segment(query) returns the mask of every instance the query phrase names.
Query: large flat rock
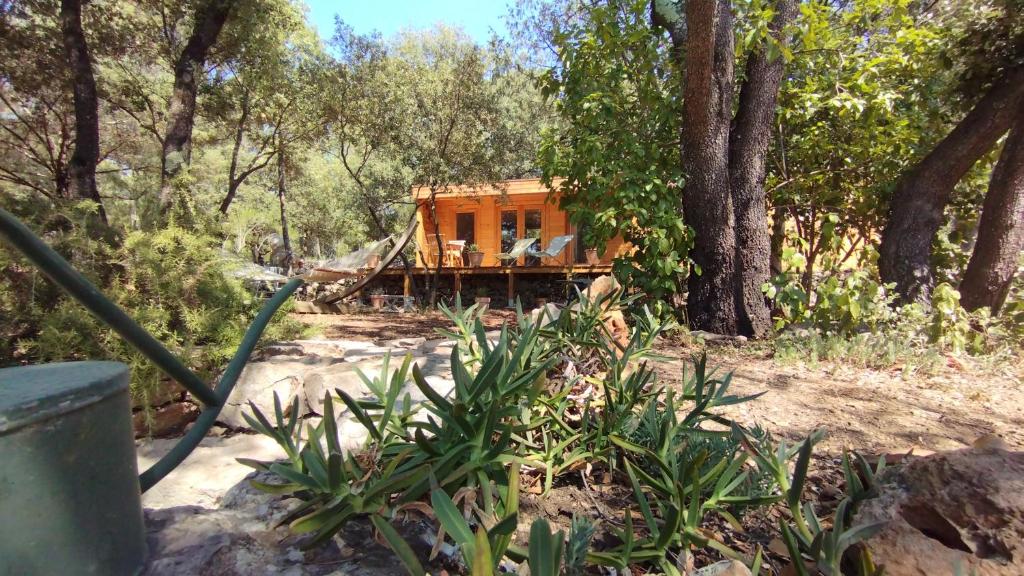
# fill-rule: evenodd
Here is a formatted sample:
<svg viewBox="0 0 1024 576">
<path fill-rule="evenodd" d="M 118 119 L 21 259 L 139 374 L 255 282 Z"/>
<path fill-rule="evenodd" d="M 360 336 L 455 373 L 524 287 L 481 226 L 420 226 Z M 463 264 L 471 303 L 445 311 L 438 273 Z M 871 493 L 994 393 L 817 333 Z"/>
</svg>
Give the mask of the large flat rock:
<svg viewBox="0 0 1024 576">
<path fill-rule="evenodd" d="M 260 435 L 239 434 L 231 437 L 206 437 L 187 459 L 160 482 L 142 496 L 143 507 L 156 509 L 183 506 L 216 507 L 227 492 L 250 473 L 252 469 L 237 462 L 235 458 L 250 458 L 260 460 L 274 460 L 285 458 L 282 449 L 270 438 Z M 180 439 L 155 439 L 138 443 L 136 452 L 139 470 L 143 471 L 169 452 Z"/>
</svg>

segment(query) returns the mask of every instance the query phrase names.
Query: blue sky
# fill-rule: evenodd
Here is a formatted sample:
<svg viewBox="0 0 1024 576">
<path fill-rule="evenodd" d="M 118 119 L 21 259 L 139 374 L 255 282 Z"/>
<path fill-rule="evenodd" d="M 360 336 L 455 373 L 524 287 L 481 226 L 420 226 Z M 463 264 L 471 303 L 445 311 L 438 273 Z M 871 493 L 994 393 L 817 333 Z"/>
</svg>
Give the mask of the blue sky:
<svg viewBox="0 0 1024 576">
<path fill-rule="evenodd" d="M 379 0 L 375 1 L 359 0 L 305 0 L 309 10 L 307 17 L 309 21 L 318 31 L 322 39 L 328 40 L 333 36 L 335 15 L 339 16 L 358 33 L 365 34 L 375 30 L 387 37 L 404 28 L 426 28 L 439 22 L 463 28 L 474 40 L 481 43 L 489 39 L 491 27 L 501 33 L 504 29 L 504 17 L 508 10 L 508 0 Z"/>
</svg>

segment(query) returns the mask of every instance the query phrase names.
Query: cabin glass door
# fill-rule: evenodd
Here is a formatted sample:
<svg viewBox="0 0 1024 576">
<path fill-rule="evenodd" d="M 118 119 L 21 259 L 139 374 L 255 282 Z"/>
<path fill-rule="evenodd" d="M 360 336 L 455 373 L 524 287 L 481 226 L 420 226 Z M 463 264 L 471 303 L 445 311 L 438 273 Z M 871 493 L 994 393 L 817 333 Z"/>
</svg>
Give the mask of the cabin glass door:
<svg viewBox="0 0 1024 576">
<path fill-rule="evenodd" d="M 525 234 L 524 238 L 535 238 L 537 239 L 532 249 L 538 251 L 543 250 L 542 225 L 542 209 L 526 209 L 524 212 L 524 226 Z M 526 256 L 525 264 L 528 266 L 536 266 L 541 264 L 541 258 L 533 256 Z"/>
<path fill-rule="evenodd" d="M 499 252 L 505 253 L 509 253 L 518 239 L 518 212 L 515 210 L 502 210 L 500 214 L 501 233 L 500 242 L 500 248 Z"/>
</svg>

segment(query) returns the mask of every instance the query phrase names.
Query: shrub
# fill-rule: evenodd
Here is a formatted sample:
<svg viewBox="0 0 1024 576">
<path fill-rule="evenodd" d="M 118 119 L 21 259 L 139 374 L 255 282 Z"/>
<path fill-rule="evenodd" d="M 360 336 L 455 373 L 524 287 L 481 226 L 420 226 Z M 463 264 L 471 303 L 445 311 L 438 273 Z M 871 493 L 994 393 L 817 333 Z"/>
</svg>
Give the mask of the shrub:
<svg viewBox="0 0 1024 576">
<path fill-rule="evenodd" d="M 638 564 L 677 575 L 676 560 L 697 546 L 758 565 L 710 535 L 701 525 L 714 514 L 737 526 L 735 510 L 784 503 L 794 524 L 788 529 L 796 558 L 802 553 L 831 566 L 844 548 L 870 532 L 841 519 L 831 533 L 800 499 L 816 435 L 796 446 L 774 445 L 766 432 L 743 428 L 717 413 L 717 409 L 757 398 L 729 395 L 730 373 L 717 378 L 700 357 L 678 391 L 659 385 L 646 362 L 663 327 L 650 313 L 636 317 L 627 343 L 614 340 L 600 322 L 590 322 L 586 306 L 542 327 L 520 313 L 518 325 L 487 336 L 476 309 L 447 311 L 457 327 L 449 333 L 457 342 L 451 358 L 454 390 L 444 397 L 432 389 L 408 356 L 398 370 L 390 371 L 387 357 L 380 376 L 363 378 L 374 398 L 357 401 L 341 391 L 325 396 L 323 421 L 302 431 L 296 420 L 297 405 L 287 414 L 276 400 L 274 422 L 254 408 L 249 424 L 279 442 L 287 457 L 281 462 L 245 462 L 278 477 L 276 483 L 254 482 L 265 491 L 289 493 L 304 501 L 287 517 L 294 531 L 316 531 L 308 546 L 324 541 L 356 516 L 369 519 L 413 574 L 423 574 L 423 566 L 387 522 L 397 512 L 411 507 L 439 521 L 438 549 L 448 535 L 461 552 L 463 564 L 475 574 L 492 574 L 504 556 L 529 564 L 532 574 L 582 574 L 589 563 L 622 569 Z M 553 532 L 543 519 L 532 524 L 528 549 L 514 545 L 521 475 L 529 475 L 548 491 L 562 474 L 599 466 L 632 489 L 635 503 L 623 513 L 624 528 L 610 527 L 600 550 L 590 550 L 595 527 L 577 518 L 568 535 Z M 369 433 L 365 444 L 346 453 L 340 449 L 334 399 L 342 402 Z M 410 380 L 427 398 L 415 415 L 408 397 L 398 398 Z M 622 303 L 620 295 L 604 303 L 613 309 Z M 634 527 L 634 510 L 644 522 Z"/>
<path fill-rule="evenodd" d="M 212 378 L 231 358 L 244 332 L 262 304 L 236 280 L 225 275 L 215 238 L 173 227 L 153 232 L 129 232 L 117 246 L 91 239 L 77 223 L 45 235 L 53 247 L 158 340 L 204 378 Z M 153 391 L 163 376 L 157 368 L 79 304 L 50 283 L 31 264 L 6 250 L 0 252 L 0 312 L 0 332 L 18 343 L 3 350 L 3 363 L 42 362 L 93 359 L 120 360 L 131 367 L 133 396 L 144 397 Z M 264 336 L 269 339 L 294 337 L 299 331 L 298 324 L 287 320 L 288 304 L 280 310 Z"/>
</svg>

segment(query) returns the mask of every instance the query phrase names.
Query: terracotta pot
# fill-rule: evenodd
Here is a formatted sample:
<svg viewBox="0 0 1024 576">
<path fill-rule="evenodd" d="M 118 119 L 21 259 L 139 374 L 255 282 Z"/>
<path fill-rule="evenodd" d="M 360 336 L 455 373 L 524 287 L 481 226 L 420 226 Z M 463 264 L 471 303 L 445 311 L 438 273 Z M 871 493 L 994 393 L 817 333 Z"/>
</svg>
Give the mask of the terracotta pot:
<svg viewBox="0 0 1024 576">
<path fill-rule="evenodd" d="M 371 295 L 370 300 L 371 306 L 375 309 L 381 309 L 384 307 L 385 297 L 382 295 Z"/>
<path fill-rule="evenodd" d="M 481 267 L 485 253 L 481 251 L 472 251 L 467 253 L 468 265 L 472 267 Z"/>
<path fill-rule="evenodd" d="M 592 266 L 599 265 L 601 262 L 597 249 L 590 248 L 585 250 L 585 256 L 587 264 Z"/>
</svg>

